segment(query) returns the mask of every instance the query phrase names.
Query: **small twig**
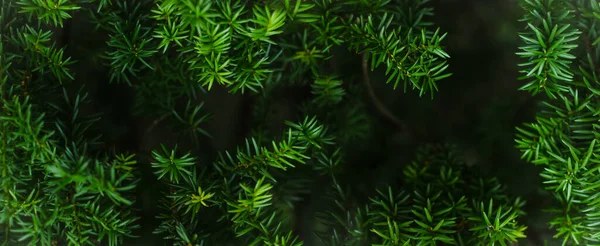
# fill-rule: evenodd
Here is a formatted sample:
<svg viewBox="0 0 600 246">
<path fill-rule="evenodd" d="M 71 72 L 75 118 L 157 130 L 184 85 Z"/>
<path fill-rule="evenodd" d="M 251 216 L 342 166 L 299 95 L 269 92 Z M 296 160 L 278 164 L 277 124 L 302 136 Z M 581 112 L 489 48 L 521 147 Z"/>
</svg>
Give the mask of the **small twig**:
<svg viewBox="0 0 600 246">
<path fill-rule="evenodd" d="M 153 121 L 154 122 L 150 125 L 148 127 L 145 132 L 146 134 L 148 133 L 162 121 L 168 117 L 171 113 L 168 113 L 161 116 L 161 117 Z"/>
<path fill-rule="evenodd" d="M 367 89 L 370 98 L 371 98 L 377 109 L 384 117 L 403 131 L 406 131 L 406 125 L 399 119 L 379 100 L 371 86 L 370 78 L 368 72 L 368 64 L 366 56 L 366 52 L 362 54 L 362 67 L 363 81 Z"/>
</svg>

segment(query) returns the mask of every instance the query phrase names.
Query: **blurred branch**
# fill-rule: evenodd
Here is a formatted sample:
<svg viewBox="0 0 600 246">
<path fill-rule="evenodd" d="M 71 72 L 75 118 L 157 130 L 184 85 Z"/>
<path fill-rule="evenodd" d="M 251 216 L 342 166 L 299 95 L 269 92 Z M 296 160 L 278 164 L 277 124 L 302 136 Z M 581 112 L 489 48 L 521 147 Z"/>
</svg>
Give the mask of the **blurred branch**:
<svg viewBox="0 0 600 246">
<path fill-rule="evenodd" d="M 598 64 L 597 63 L 595 53 L 592 51 L 594 51 L 592 47 L 591 42 L 588 36 L 584 35 L 583 34 L 583 39 L 586 46 L 586 49 L 592 60 L 593 65 L 594 67 L 593 72 L 595 72 L 595 68 Z"/>
<path fill-rule="evenodd" d="M 153 121 L 147 128 L 145 132 L 146 134 L 152 131 L 153 128 L 157 126 L 160 122 L 167 118 L 172 113 L 166 113 L 159 118 Z"/>
<path fill-rule="evenodd" d="M 374 91 L 371 85 L 370 78 L 368 72 L 368 64 L 366 56 L 366 52 L 362 54 L 362 69 L 363 81 L 368 92 L 369 96 L 375 105 L 378 111 L 388 120 L 403 131 L 407 130 L 405 123 L 399 119 L 379 100 Z"/>
</svg>

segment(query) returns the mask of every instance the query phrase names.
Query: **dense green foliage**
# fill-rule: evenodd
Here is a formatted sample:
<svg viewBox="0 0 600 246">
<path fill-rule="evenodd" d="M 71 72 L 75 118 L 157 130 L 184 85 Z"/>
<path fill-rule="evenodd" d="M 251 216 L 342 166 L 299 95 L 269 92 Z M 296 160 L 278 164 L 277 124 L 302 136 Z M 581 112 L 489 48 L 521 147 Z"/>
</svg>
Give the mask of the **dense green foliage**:
<svg viewBox="0 0 600 246">
<path fill-rule="evenodd" d="M 523 77 L 527 82 L 521 89 L 537 93 L 544 92 L 548 97 L 534 123 L 528 123 L 518 129 L 517 146 L 523 153 L 523 157 L 534 164 L 544 166 L 541 175 L 544 180 L 544 188 L 553 192 L 556 202 L 550 210 L 554 216 L 549 225 L 557 230 L 555 237 L 562 240 L 563 244 L 600 245 L 600 178 L 598 174 L 600 170 L 598 138 L 598 118 L 600 107 L 598 99 L 599 87 L 597 75 L 600 37 L 596 27 L 600 18 L 600 4 L 596 1 L 579 0 L 575 1 L 553 1 L 530 0 L 522 2 L 522 7 L 527 11 L 522 19 L 527 25 L 526 31 L 520 35 L 523 41 L 522 51 L 517 54 L 526 61 L 521 64 Z"/>
<path fill-rule="evenodd" d="M 344 176 L 355 171 L 345 165 L 356 150 L 351 144 L 366 140 L 375 126 L 360 92 L 367 90 L 378 111 L 395 126 L 404 127 L 376 98 L 370 84 L 370 72 L 381 71 L 390 90 L 398 89 L 434 100 L 440 82 L 451 76 L 448 70 L 451 59 L 443 45 L 448 36 L 429 19 L 434 14 L 428 0 L 226 0 L 2 0 L 0 15 L 0 190 L 0 239 L 4 245 L 128 245 L 139 241 L 145 229 L 162 238 L 158 245 L 508 245 L 526 237 L 527 227 L 519 220 L 524 214 L 525 200 L 509 195 L 497 178 L 484 176 L 466 162 L 462 151 L 454 144 L 432 144 L 419 147 L 412 162 L 403 166 L 393 180 L 365 186 L 355 184 Z M 521 56 L 525 84 L 521 89 L 535 94 L 544 92 L 548 98 L 535 122 L 517 128 L 516 143 L 526 160 L 543 167 L 544 187 L 555 195 L 551 225 L 564 244 L 600 245 L 600 146 L 597 142 L 600 88 L 596 74 L 600 37 L 595 29 L 600 13 L 600 5 L 594 0 L 562 1 L 522 0 L 524 11 Z M 59 36 L 70 36 L 70 24 L 76 14 L 80 20 L 92 23 L 103 39 L 101 47 L 82 45 L 92 64 L 101 67 L 107 82 L 133 91 L 133 114 L 155 120 L 140 134 L 147 134 L 163 121 L 175 136 L 147 153 L 108 143 L 116 142 L 105 135 L 112 126 L 91 104 L 84 74 L 78 73 L 77 60 L 70 58 Z M 213 133 L 204 128 L 220 111 L 206 111 L 202 96 L 213 93 L 217 87 L 253 100 L 247 109 L 252 119 L 244 123 L 250 129 L 235 149 L 214 152 L 205 144 L 214 140 Z M 320 201 L 309 232 L 298 233 L 297 212 L 307 198 Z M 276 107 L 287 100 L 281 92 L 290 89 L 300 101 L 282 122 Z M 148 223 L 147 207 L 153 205 L 147 200 L 158 200 L 157 224 Z M 351 74 L 339 57 L 351 59 L 363 69 Z M 140 195 L 151 188 L 152 198 Z"/>
</svg>

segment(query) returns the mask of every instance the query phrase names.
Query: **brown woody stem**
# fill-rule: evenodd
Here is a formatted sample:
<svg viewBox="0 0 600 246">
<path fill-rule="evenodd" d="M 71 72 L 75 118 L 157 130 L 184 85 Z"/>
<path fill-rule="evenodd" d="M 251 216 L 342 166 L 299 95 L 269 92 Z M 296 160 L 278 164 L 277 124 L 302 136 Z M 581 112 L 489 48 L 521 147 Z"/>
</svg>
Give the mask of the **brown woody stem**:
<svg viewBox="0 0 600 246">
<path fill-rule="evenodd" d="M 379 100 L 374 91 L 371 85 L 370 78 L 368 72 L 368 64 L 366 54 L 366 52 L 362 54 L 362 67 L 363 81 L 367 90 L 369 96 L 373 102 L 377 109 L 385 118 L 403 131 L 407 128 L 403 121 L 399 119 Z"/>
</svg>

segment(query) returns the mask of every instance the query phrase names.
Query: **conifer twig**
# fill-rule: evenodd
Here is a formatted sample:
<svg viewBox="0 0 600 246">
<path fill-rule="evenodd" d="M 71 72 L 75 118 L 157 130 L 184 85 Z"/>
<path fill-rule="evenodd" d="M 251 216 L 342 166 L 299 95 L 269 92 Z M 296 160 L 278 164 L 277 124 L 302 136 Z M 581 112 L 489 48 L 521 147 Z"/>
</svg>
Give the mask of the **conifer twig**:
<svg viewBox="0 0 600 246">
<path fill-rule="evenodd" d="M 366 54 L 366 52 L 362 54 L 362 69 L 363 81 L 365 85 L 368 92 L 369 96 L 375 105 L 377 109 L 384 117 L 403 131 L 406 131 L 406 126 L 403 121 L 399 119 L 379 100 L 374 91 L 371 85 L 370 78 L 368 72 L 368 64 Z"/>
</svg>

